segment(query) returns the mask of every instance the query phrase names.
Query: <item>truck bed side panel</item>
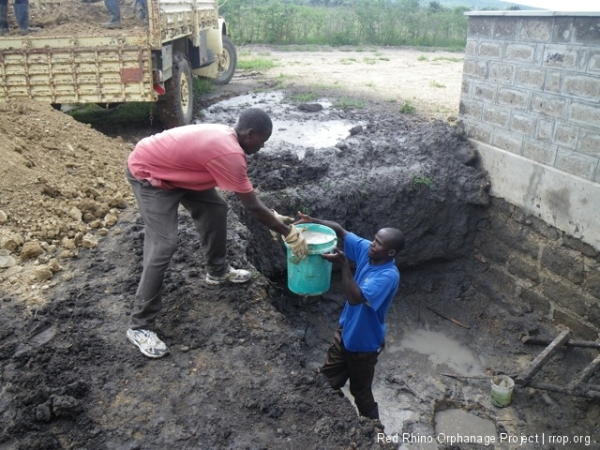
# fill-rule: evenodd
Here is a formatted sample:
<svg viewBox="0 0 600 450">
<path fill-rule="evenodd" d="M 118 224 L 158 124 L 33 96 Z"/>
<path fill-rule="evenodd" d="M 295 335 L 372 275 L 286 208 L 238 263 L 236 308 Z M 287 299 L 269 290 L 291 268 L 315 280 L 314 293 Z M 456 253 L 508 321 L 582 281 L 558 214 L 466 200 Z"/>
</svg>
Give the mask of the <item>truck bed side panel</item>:
<svg viewBox="0 0 600 450">
<path fill-rule="evenodd" d="M 152 88 L 151 50 L 146 46 L 123 42 L 116 46 L 102 37 L 78 41 L 76 45 L 57 45 L 57 39 L 53 38 L 48 42 L 41 38 L 36 40 L 35 44 L 21 49 L 17 45 L 1 50 L 0 55 L 0 99 L 27 97 L 50 103 L 113 103 L 157 100 Z M 20 39 L 16 39 L 15 45 L 19 43 Z"/>
</svg>

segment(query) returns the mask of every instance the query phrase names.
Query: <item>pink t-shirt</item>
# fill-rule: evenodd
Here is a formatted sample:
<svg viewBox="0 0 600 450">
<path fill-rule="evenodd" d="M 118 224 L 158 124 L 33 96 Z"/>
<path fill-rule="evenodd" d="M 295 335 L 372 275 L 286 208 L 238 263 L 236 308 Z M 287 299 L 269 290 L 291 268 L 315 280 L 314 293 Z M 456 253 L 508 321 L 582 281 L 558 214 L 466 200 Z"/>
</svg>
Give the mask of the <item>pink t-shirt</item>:
<svg viewBox="0 0 600 450">
<path fill-rule="evenodd" d="M 200 191 L 218 187 L 222 189 L 240 193 L 247 193 L 254 190 L 247 174 L 247 163 L 246 154 L 240 146 L 234 129 L 225 125 L 197 124 L 173 128 L 143 139 L 139 142 L 128 158 L 128 167 L 134 177 L 140 180 L 148 180 L 153 186 L 165 189 L 179 188 Z"/>
</svg>

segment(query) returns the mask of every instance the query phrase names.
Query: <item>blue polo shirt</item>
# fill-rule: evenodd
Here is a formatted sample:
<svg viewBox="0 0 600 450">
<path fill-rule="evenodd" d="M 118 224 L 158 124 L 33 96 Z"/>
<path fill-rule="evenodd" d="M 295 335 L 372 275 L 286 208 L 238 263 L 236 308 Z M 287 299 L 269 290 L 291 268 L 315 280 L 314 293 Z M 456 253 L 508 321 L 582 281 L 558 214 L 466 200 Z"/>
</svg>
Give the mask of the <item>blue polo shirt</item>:
<svg viewBox="0 0 600 450">
<path fill-rule="evenodd" d="M 350 305 L 347 301 L 338 323 L 342 329 L 342 338 L 345 348 L 352 352 L 374 352 L 379 350 L 383 342 L 386 331 L 385 319 L 390 306 L 399 286 L 400 274 L 394 260 L 381 265 L 372 265 L 368 256 L 370 241 L 348 232 L 344 241 L 344 251 L 348 259 L 356 262 L 356 270 L 354 279 L 361 289 L 363 296 L 369 304 Z"/>
</svg>

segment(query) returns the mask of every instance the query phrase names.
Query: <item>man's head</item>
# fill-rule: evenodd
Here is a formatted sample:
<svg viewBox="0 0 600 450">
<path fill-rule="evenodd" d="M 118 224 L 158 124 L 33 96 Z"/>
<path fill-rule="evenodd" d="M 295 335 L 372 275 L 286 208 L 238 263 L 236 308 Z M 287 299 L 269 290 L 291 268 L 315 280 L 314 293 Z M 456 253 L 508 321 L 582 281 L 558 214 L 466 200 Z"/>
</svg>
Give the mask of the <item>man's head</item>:
<svg viewBox="0 0 600 450">
<path fill-rule="evenodd" d="M 404 247 L 405 239 L 404 235 L 400 230 L 393 228 L 383 228 L 378 231 L 370 245 L 368 256 L 372 261 L 372 263 L 384 263 L 394 258 L 397 254 Z"/>
<path fill-rule="evenodd" d="M 250 155 L 256 153 L 263 147 L 265 142 L 270 138 L 273 126 L 270 118 L 267 113 L 260 109 L 256 108 L 250 108 L 242 111 L 234 128 L 238 137 L 238 142 L 246 154 Z"/>
</svg>

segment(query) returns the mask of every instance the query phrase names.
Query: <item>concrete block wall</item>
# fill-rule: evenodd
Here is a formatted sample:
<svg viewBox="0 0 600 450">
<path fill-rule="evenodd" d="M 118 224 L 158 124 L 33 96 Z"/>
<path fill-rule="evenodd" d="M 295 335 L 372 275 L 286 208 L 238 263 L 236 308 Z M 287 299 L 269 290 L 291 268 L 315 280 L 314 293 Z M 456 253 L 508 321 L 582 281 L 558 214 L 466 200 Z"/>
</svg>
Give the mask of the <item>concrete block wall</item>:
<svg viewBox="0 0 600 450">
<path fill-rule="evenodd" d="M 501 199 L 493 198 L 486 217 L 481 221 L 475 243 L 477 258 L 488 267 L 485 273 L 477 280 L 478 290 L 494 301 L 502 302 L 516 315 L 537 311 L 545 319 L 569 326 L 577 339 L 596 340 L 600 332 L 600 251 L 534 217 L 528 215 L 520 208 Z"/>
<path fill-rule="evenodd" d="M 477 140 L 593 182 L 600 182 L 600 15 L 566 16 L 533 16 L 515 12 L 510 16 L 505 11 L 503 15 L 484 15 L 480 13 L 470 13 L 464 68 L 460 110 L 462 119 L 470 136 Z"/>
<path fill-rule="evenodd" d="M 491 11 L 487 12 L 470 12 L 460 107 L 460 119 L 470 140 L 479 151 L 482 165 L 489 173 L 492 200 L 485 226 L 481 226 L 476 241 L 477 256 L 489 267 L 480 281 L 480 289 L 491 297 L 509 304 L 517 314 L 535 310 L 554 321 L 571 327 L 580 338 L 596 340 L 600 329 L 600 13 L 576 13 L 544 11 Z"/>
</svg>

